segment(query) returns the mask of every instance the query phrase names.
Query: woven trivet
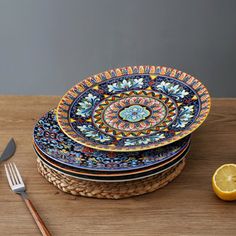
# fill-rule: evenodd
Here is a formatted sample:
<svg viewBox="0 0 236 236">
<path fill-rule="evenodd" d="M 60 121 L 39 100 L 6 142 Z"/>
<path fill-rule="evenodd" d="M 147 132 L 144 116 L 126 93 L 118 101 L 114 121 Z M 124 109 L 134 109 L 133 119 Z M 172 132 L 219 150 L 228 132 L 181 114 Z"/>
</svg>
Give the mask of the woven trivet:
<svg viewBox="0 0 236 236">
<path fill-rule="evenodd" d="M 143 179 L 123 182 L 98 182 L 83 180 L 66 175 L 63 174 L 45 165 L 38 157 L 37 162 L 38 169 L 42 176 L 43 176 L 51 183 L 61 190 L 65 192 L 73 195 L 77 195 L 89 197 L 99 198 L 114 199 L 118 199 L 130 197 L 152 192 L 166 185 L 179 175 L 183 169 L 185 165 L 185 158 L 179 163 L 175 166 L 161 173 Z"/>
</svg>

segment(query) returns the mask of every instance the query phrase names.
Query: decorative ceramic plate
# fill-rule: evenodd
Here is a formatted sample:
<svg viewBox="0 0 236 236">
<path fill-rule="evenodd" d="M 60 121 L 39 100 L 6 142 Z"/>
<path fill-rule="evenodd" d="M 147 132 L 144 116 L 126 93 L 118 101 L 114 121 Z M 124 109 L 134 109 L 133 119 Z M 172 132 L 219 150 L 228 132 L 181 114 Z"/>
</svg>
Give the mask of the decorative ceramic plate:
<svg viewBox="0 0 236 236">
<path fill-rule="evenodd" d="M 167 170 L 172 167 L 176 165 L 185 158 L 187 154 L 189 149 L 187 149 L 183 154 L 178 157 L 175 161 L 171 162 L 164 166 L 160 168 L 158 168 L 144 172 L 131 175 L 115 176 L 108 176 L 110 175 L 104 176 L 90 176 L 84 173 L 82 174 L 74 174 L 70 172 L 69 172 L 62 167 L 60 167 L 60 164 L 56 164 L 56 165 L 49 162 L 36 152 L 37 155 L 40 160 L 46 165 L 52 169 L 59 172 L 72 177 L 85 180 L 107 182 L 117 182 L 130 181 L 134 180 L 141 179 L 155 175 Z"/>
<path fill-rule="evenodd" d="M 192 132 L 203 123 L 209 113 L 210 107 L 210 97 L 207 90 L 202 83 L 192 76 L 178 70 L 170 68 L 158 66 L 136 66 L 120 68 L 108 71 L 95 75 L 84 80 L 73 87 L 64 95 L 59 104 L 57 110 L 57 116 L 59 124 L 64 133 L 77 142 L 85 146 L 107 151 L 126 152 L 145 150 L 160 147 L 171 143 L 183 138 Z"/>
<path fill-rule="evenodd" d="M 73 174 L 85 174 L 89 176 L 93 176 L 98 177 L 98 176 L 103 177 L 109 177 L 107 178 L 113 177 L 128 176 L 136 174 L 139 174 L 153 170 L 159 171 L 157 170 L 161 169 L 165 168 L 164 167 L 169 165 L 171 163 L 176 161 L 176 160 L 190 149 L 190 144 L 187 145 L 185 149 L 182 150 L 172 158 L 171 159 L 156 165 L 152 165 L 145 168 L 132 170 L 128 171 L 105 172 L 90 170 L 80 169 L 68 166 L 64 164 L 57 162 L 50 158 L 46 156 L 34 145 L 33 146 L 34 150 L 39 157 L 49 163 L 53 166 L 60 168 L 63 171 Z"/>
<path fill-rule="evenodd" d="M 140 169 L 159 164 L 168 160 L 169 160 L 186 148 L 190 141 L 190 135 L 174 143 L 156 149 L 130 153 L 101 151 L 86 147 L 72 140 L 62 132 L 56 120 L 56 116 L 53 110 L 43 116 L 36 124 L 34 130 L 34 143 L 39 150 L 45 155 L 51 159 L 71 167 L 93 171 L 127 171 Z"/>
</svg>

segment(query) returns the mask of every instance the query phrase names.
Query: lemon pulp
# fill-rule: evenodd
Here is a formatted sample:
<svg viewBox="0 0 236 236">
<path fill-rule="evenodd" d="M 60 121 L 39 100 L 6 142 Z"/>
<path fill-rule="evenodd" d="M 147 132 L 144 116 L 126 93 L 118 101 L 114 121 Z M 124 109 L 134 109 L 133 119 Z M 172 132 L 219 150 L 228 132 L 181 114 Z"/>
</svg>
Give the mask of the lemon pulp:
<svg viewBox="0 0 236 236">
<path fill-rule="evenodd" d="M 222 199 L 225 200 L 236 200 L 236 165 L 234 164 L 226 164 L 218 168 L 213 176 L 212 181 L 213 189 L 217 196 Z"/>
</svg>

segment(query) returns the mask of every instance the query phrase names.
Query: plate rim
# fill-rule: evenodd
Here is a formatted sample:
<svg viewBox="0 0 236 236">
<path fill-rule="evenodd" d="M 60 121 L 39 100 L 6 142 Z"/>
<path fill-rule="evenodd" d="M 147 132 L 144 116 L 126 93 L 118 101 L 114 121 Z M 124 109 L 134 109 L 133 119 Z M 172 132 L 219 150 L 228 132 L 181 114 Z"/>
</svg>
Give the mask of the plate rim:
<svg viewBox="0 0 236 236">
<path fill-rule="evenodd" d="M 60 165 L 65 165 L 53 160 L 52 160 L 40 152 L 37 147 L 33 144 L 33 148 L 35 153 L 41 157 L 44 160 L 54 166 L 58 168 L 66 171 L 73 174 L 79 174 L 83 175 L 83 174 L 88 176 L 95 177 L 97 176 L 106 178 L 106 177 L 110 176 L 111 177 L 118 177 L 127 176 L 127 175 L 131 176 L 144 173 L 149 171 L 153 171 L 157 169 L 163 168 L 169 164 L 176 161 L 179 158 L 190 151 L 191 146 L 191 142 L 188 142 L 188 143 L 184 149 L 183 149 L 170 159 L 158 164 L 149 166 L 145 168 L 142 168 L 137 170 L 133 170 L 129 171 L 130 170 L 118 172 L 117 173 L 113 171 L 112 172 L 108 171 L 99 173 L 91 173 L 95 171 L 91 170 L 79 170 L 78 168 L 78 171 L 70 169 L 70 167 L 69 166 L 65 167 L 61 167 Z M 87 172 L 82 172 L 85 171 Z"/>
<path fill-rule="evenodd" d="M 66 173 L 56 167 L 52 166 L 52 164 L 45 163 L 47 162 L 43 160 L 42 161 L 41 157 L 36 156 L 48 167 L 49 165 L 49 168 L 53 169 L 53 170 L 65 175 L 71 177 L 78 179 L 95 182 L 111 182 L 109 183 L 118 182 L 126 182 L 131 181 L 144 179 L 148 177 L 154 176 L 163 172 L 177 165 L 182 161 L 187 158 L 188 154 L 189 154 L 190 148 L 189 148 L 185 154 L 178 160 L 166 168 L 157 172 L 149 174 L 142 176 L 130 178 L 124 179 L 115 179 L 111 180 L 107 179 L 101 179 L 89 178 L 78 176 L 74 176 L 76 175 Z"/>
</svg>

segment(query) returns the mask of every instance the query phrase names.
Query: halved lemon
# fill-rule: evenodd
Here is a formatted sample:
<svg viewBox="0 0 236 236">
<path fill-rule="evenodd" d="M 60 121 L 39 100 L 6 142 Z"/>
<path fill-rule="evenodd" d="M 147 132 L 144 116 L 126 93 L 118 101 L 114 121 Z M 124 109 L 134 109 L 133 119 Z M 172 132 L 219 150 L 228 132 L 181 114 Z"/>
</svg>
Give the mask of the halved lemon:
<svg viewBox="0 0 236 236">
<path fill-rule="evenodd" d="M 212 183 L 213 189 L 217 196 L 223 200 L 229 201 L 236 200 L 236 164 L 225 164 L 221 166 L 215 171 L 215 172 L 212 179 Z"/>
</svg>

